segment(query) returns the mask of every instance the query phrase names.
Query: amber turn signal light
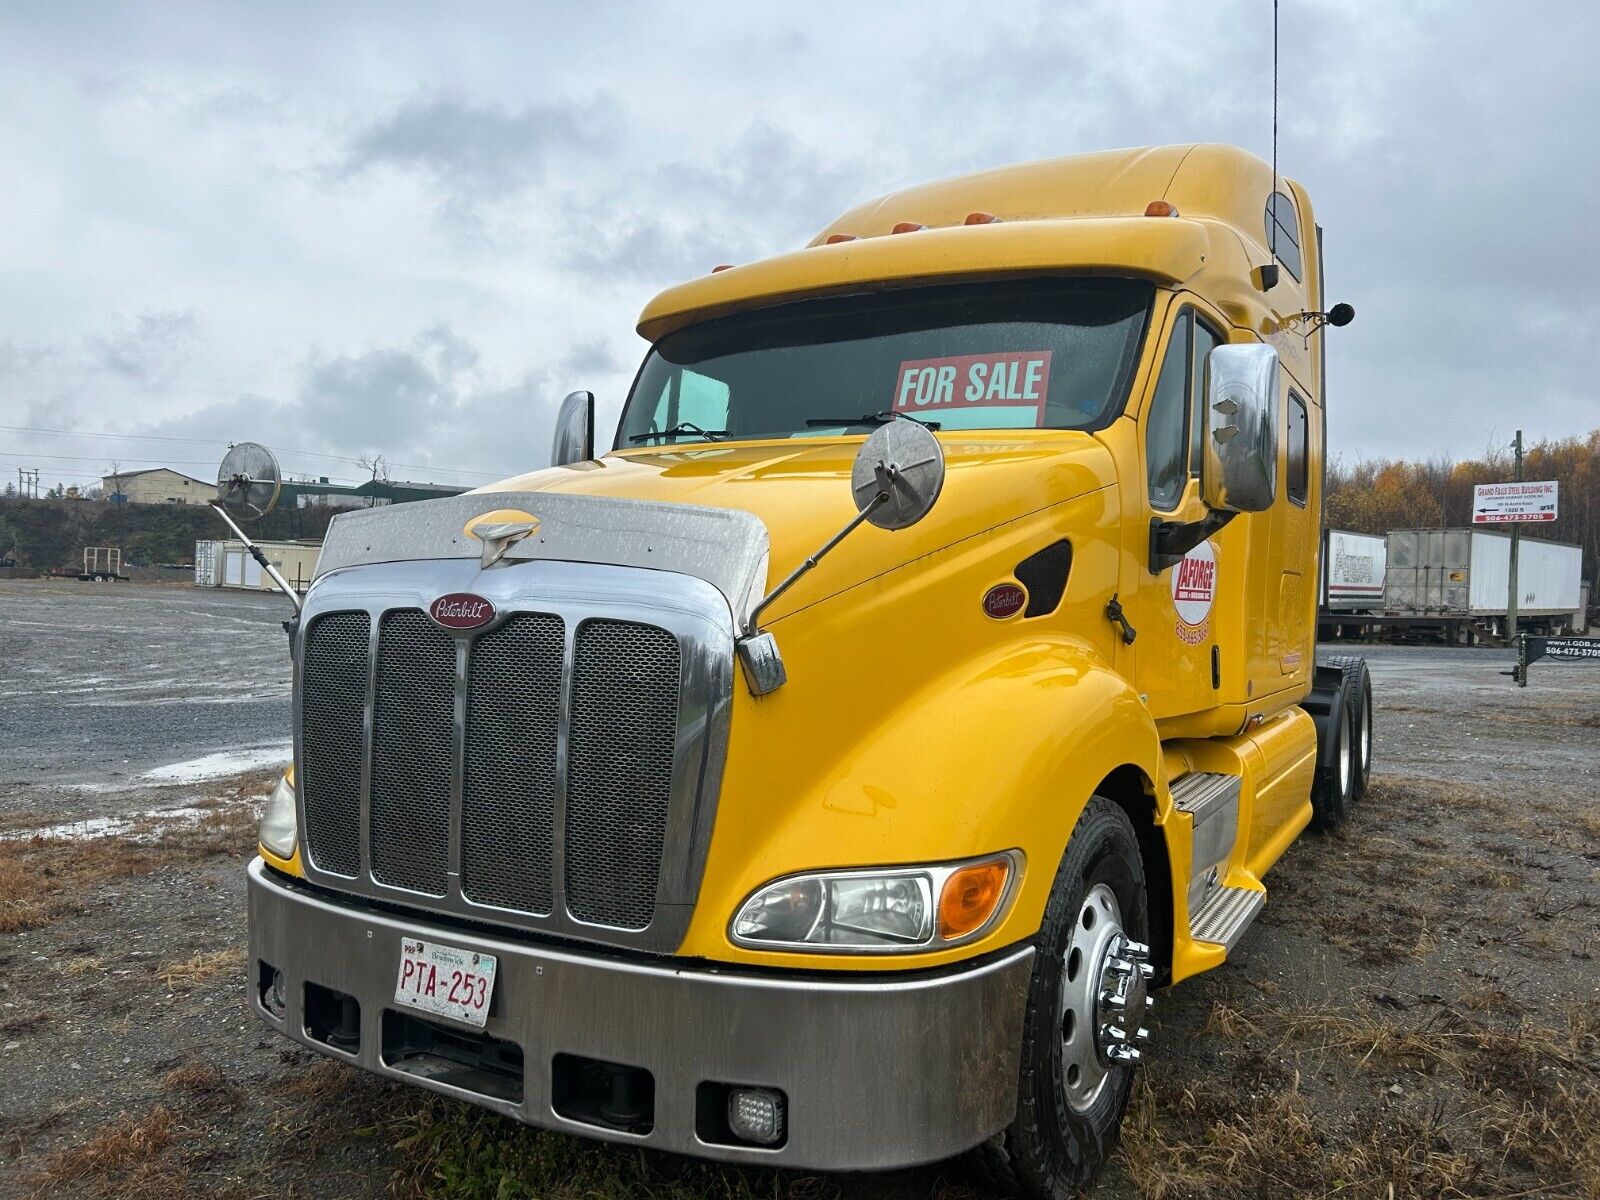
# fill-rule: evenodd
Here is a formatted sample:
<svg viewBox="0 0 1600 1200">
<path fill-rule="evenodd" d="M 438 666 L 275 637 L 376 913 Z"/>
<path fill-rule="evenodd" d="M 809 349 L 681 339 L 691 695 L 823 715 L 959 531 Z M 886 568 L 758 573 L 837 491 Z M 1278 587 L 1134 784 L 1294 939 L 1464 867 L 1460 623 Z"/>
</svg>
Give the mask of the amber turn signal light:
<svg viewBox="0 0 1600 1200">
<path fill-rule="evenodd" d="M 1153 200 L 1147 206 L 1144 215 L 1148 217 L 1177 217 L 1179 213 L 1177 207 L 1167 200 Z"/>
<path fill-rule="evenodd" d="M 992 916 L 1005 892 L 1011 868 L 1010 859 L 1002 857 L 964 867 L 952 873 L 944 883 L 939 902 L 939 936 L 943 941 L 962 937 L 982 927 Z"/>
</svg>

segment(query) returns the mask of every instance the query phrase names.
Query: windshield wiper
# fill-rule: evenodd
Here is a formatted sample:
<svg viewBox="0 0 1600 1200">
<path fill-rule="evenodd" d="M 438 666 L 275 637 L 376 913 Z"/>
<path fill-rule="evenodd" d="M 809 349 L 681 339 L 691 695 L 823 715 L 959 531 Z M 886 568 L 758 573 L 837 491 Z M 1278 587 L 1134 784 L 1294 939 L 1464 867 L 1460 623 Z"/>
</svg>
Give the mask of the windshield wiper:
<svg viewBox="0 0 1600 1200">
<path fill-rule="evenodd" d="M 939 422 L 913 417 L 907 414 L 884 410 L 875 413 L 865 414 L 856 417 L 822 418 L 807 419 L 806 423 L 807 427 L 818 427 L 864 425 L 884 425 L 896 419 L 909 420 L 936 431 L 942 427 Z"/>
<path fill-rule="evenodd" d="M 629 441 L 636 442 L 682 436 L 688 434 L 700 435 L 709 441 L 720 441 L 728 436 L 728 430 L 707 430 L 689 422 L 681 422 L 666 429 L 646 432 L 630 436 Z"/>
</svg>

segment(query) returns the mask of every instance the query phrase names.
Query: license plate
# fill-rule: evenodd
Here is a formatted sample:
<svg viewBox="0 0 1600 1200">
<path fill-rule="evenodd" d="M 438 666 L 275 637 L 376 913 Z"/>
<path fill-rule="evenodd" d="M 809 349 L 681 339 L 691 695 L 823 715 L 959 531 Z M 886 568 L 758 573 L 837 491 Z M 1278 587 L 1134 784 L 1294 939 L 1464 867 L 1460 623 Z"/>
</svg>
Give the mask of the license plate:
<svg viewBox="0 0 1600 1200">
<path fill-rule="evenodd" d="M 413 939 L 402 939 L 398 978 L 395 991 L 395 1003 L 432 1014 L 453 1018 L 481 1029 L 485 1026 L 493 989 L 497 960 L 495 956 Z"/>
</svg>

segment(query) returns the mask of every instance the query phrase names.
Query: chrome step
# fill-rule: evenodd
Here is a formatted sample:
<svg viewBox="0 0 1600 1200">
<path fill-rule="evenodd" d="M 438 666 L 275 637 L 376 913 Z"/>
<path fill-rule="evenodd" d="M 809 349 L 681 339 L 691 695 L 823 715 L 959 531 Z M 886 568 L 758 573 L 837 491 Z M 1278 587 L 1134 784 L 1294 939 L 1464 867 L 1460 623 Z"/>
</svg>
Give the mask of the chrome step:
<svg viewBox="0 0 1600 1200">
<path fill-rule="evenodd" d="M 1171 784 L 1171 793 L 1175 807 L 1194 816 L 1197 826 L 1217 807 L 1238 800 L 1242 781 L 1238 776 L 1205 772 L 1197 772 L 1183 776 Z"/>
<path fill-rule="evenodd" d="M 1191 835 L 1190 878 L 1187 894 L 1188 909 L 1192 913 L 1201 910 L 1220 878 L 1225 875 L 1235 847 L 1242 782 L 1239 776 L 1198 771 L 1182 777 L 1170 784 L 1175 810 L 1189 814 Z"/>
<path fill-rule="evenodd" d="M 1196 940 L 1220 944 L 1230 952 L 1265 905 L 1266 892 L 1237 887 L 1224 886 L 1215 889 L 1191 918 L 1191 936 Z"/>
</svg>

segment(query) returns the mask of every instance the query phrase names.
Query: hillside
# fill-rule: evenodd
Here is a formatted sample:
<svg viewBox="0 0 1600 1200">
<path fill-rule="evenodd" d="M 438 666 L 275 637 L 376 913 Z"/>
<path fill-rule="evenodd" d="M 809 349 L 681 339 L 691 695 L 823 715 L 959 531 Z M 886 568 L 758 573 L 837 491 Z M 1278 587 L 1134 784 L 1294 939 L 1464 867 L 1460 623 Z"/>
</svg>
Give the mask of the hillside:
<svg viewBox="0 0 1600 1200">
<path fill-rule="evenodd" d="M 122 548 L 124 562 L 132 566 L 192 562 L 195 541 L 231 537 L 218 516 L 206 506 L 115 505 L 92 500 L 0 498 L 0 557 L 13 556 L 20 567 L 38 570 L 82 566 L 82 550 L 88 546 L 113 546 Z M 280 509 L 245 527 L 253 539 L 322 538 L 333 512 L 326 508 Z"/>
</svg>

